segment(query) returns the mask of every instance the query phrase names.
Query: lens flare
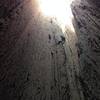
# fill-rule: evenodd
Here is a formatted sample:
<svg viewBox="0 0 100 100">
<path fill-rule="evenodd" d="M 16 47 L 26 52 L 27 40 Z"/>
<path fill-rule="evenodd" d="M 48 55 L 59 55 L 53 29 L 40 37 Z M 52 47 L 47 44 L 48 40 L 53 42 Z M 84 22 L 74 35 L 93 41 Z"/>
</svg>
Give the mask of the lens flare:
<svg viewBox="0 0 100 100">
<path fill-rule="evenodd" d="M 72 22 L 73 16 L 70 5 L 71 5 L 71 4 L 73 0 L 38 0 L 40 9 L 41 9 L 41 11 L 44 15 L 49 17 L 53 17 L 57 19 L 57 21 L 62 29 L 63 31 L 66 25 L 73 31 L 74 31 L 74 28 Z"/>
</svg>

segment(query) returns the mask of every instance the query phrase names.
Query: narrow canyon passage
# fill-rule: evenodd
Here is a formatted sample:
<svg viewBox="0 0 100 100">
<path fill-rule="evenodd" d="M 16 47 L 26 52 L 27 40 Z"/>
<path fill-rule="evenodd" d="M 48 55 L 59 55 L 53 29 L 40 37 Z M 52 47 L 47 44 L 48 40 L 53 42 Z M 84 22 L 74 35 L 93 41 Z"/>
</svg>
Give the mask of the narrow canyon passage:
<svg viewBox="0 0 100 100">
<path fill-rule="evenodd" d="M 71 8 L 73 16 L 72 22 L 74 31 L 68 26 L 66 26 L 64 32 L 61 26 L 56 23 L 57 19 L 52 17 L 43 16 L 38 8 L 37 1 L 33 0 L 5 0 L 0 2 L 0 100 L 100 100 L 100 67 L 99 69 L 100 63 L 100 14 L 99 1 L 91 0 L 74 0 L 71 4 Z"/>
</svg>

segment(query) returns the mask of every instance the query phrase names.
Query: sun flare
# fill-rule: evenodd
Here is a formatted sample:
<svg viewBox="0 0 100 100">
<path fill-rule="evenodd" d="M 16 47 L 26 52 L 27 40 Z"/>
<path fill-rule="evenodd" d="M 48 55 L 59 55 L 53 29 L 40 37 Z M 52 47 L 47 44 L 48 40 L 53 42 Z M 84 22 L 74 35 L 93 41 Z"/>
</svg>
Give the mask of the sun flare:
<svg viewBox="0 0 100 100">
<path fill-rule="evenodd" d="M 62 28 L 63 31 L 65 27 L 66 25 L 69 27 L 70 27 L 71 30 L 74 31 L 74 28 L 72 22 L 73 16 L 70 5 L 71 5 L 71 4 L 73 0 L 38 0 L 40 9 L 41 9 L 41 12 L 46 16 L 56 18 L 58 23 L 59 23 L 61 28 Z"/>
</svg>

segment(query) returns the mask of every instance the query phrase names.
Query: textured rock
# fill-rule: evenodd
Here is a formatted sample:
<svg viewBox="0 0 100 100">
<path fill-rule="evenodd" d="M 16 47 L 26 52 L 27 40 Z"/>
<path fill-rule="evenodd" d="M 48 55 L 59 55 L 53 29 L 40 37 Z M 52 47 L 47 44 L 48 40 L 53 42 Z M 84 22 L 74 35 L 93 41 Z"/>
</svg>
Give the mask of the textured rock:
<svg viewBox="0 0 100 100">
<path fill-rule="evenodd" d="M 0 3 L 0 100 L 100 100 L 100 95 L 99 97 L 100 91 L 100 70 L 99 66 L 100 64 L 100 34 L 99 36 L 100 28 L 100 20 L 99 7 L 94 4 L 88 0 L 77 1 L 72 3 L 72 9 L 74 17 L 73 22 L 75 29 L 76 33 L 72 33 L 68 28 L 64 34 L 60 27 L 54 23 L 55 22 L 51 19 L 43 17 L 39 12 L 37 8 L 36 0 L 1 0 Z"/>
<path fill-rule="evenodd" d="M 100 50 L 100 32 L 100 12 L 97 8 L 99 7 L 95 5 L 94 7 L 93 3 L 91 6 L 90 2 L 88 2 L 85 0 L 81 1 L 80 4 L 72 6 L 74 17 L 75 15 L 75 19 L 76 25 L 75 23 L 76 31 L 78 39 L 77 45 L 76 45 L 78 49 L 78 54 L 80 66 L 80 74 L 79 78 L 82 88 L 82 89 L 84 96 L 85 100 L 100 100 L 100 82 Z M 97 3 L 100 1 L 94 1 Z"/>
</svg>

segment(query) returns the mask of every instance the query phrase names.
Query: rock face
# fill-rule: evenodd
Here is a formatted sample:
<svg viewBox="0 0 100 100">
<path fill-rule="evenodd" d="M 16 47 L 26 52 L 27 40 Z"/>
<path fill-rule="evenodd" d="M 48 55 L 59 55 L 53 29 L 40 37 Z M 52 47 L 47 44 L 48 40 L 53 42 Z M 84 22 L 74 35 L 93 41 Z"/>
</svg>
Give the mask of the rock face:
<svg viewBox="0 0 100 100">
<path fill-rule="evenodd" d="M 38 6 L 35 0 L 1 0 L 0 3 L 0 100 L 100 100 L 100 67 L 99 69 L 100 61 L 100 34 L 99 36 L 100 28 L 99 2 L 97 7 L 96 4 L 97 2 L 93 3 L 88 0 L 77 1 L 72 3 L 72 9 L 74 17 L 73 22 L 75 29 L 76 33 L 72 33 L 68 28 L 64 34 L 60 27 L 54 23 L 53 19 L 43 17 L 38 10 Z"/>
<path fill-rule="evenodd" d="M 100 100 L 100 68 L 100 33 L 100 10 L 96 4 L 96 3 L 100 4 L 98 3 L 100 2 L 95 0 L 95 2 L 92 0 L 88 2 L 89 1 L 83 0 L 79 3 L 81 4 L 72 5 L 72 8 L 75 19 L 74 19 L 76 23 L 75 26 L 78 39 L 77 45 L 78 55 L 80 66 L 80 71 L 79 80 L 81 84 L 83 93 L 84 95 L 84 99 L 87 100 Z M 94 2 L 91 2 L 92 1 Z"/>
<path fill-rule="evenodd" d="M 93 4 L 93 6 L 98 7 L 99 10 L 100 8 L 100 1 L 98 0 L 87 0 L 88 2 Z"/>
</svg>

